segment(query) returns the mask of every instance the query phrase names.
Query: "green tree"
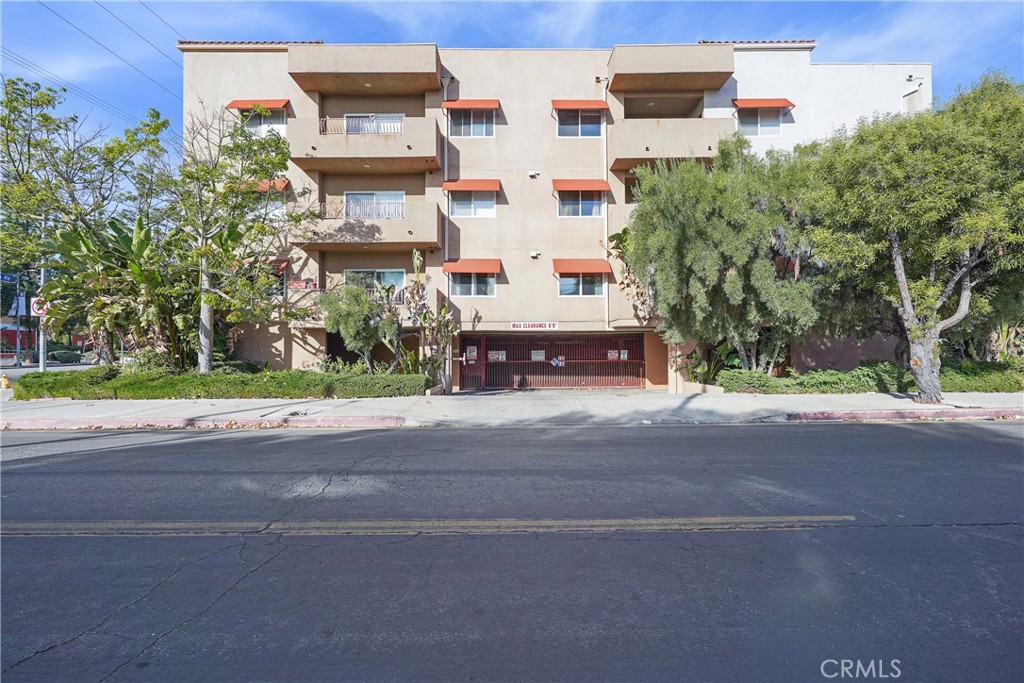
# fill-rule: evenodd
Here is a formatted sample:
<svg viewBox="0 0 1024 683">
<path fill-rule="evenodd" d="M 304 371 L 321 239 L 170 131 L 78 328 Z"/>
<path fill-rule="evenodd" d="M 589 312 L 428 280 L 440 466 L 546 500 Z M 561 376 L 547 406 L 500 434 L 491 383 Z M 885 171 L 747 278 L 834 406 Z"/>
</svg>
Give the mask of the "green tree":
<svg viewBox="0 0 1024 683">
<path fill-rule="evenodd" d="M 840 134 L 824 146 L 816 174 L 815 204 L 821 221 L 812 234 L 817 253 L 828 262 L 838 287 L 880 310 L 894 310 L 909 346 L 911 370 L 918 390 L 916 400 L 925 403 L 941 402 L 939 340 L 1010 279 L 1019 278 L 1024 258 L 1024 88 L 1000 74 L 988 74 L 969 91 L 959 93 L 941 109 L 908 117 L 888 116 L 864 123 L 851 133 Z"/>
<path fill-rule="evenodd" d="M 793 246 L 803 244 L 799 234 L 800 221 L 783 213 L 783 201 L 773 190 L 767 162 L 750 153 L 748 143 L 740 137 L 722 141 L 710 166 L 694 161 L 637 168 L 637 204 L 628 223 L 629 239 L 623 244 L 623 256 L 635 274 L 647 274 L 646 289 L 653 293 L 653 307 L 667 343 L 683 343 L 693 338 L 702 347 L 716 346 L 724 339 L 736 349 L 743 369 L 769 372 L 784 356 L 790 341 L 807 330 L 816 320 L 812 286 L 788 266 L 788 260 L 796 257 Z"/>
<path fill-rule="evenodd" d="M 222 112 L 202 112 L 191 117 L 183 135 L 182 163 L 172 187 L 174 228 L 168 236 L 197 283 L 199 295 L 198 344 L 198 371 L 207 373 L 212 368 L 215 314 L 223 310 L 226 323 L 260 321 L 279 315 L 279 301 L 270 295 L 276 283 L 266 261 L 285 249 L 288 230 L 311 216 L 285 210 L 282 176 L 287 169 L 290 155 L 287 141 L 273 131 L 261 136 L 247 129 L 245 119 Z"/>
<path fill-rule="evenodd" d="M 165 152 L 159 139 L 169 124 L 151 109 L 144 120 L 115 137 L 102 127 L 90 128 L 76 116 L 58 116 L 57 111 L 63 101 L 62 92 L 17 78 L 4 80 L 0 120 L 0 203 L 0 264 L 5 272 L 20 272 L 42 263 L 51 268 L 51 280 L 69 265 L 49 258 L 58 231 L 79 230 L 102 236 L 113 218 L 133 225 L 140 214 L 148 220 L 165 206 L 164 195 L 168 176 L 159 169 Z"/>
<path fill-rule="evenodd" d="M 382 341 L 381 322 L 386 312 L 385 306 L 379 298 L 367 292 L 364 288 L 353 285 L 346 285 L 336 290 L 325 292 L 320 298 L 317 305 L 324 317 L 324 329 L 329 333 L 340 334 L 347 349 L 361 356 L 369 371 L 373 370 L 371 354 L 374 347 Z"/>
<path fill-rule="evenodd" d="M 42 288 L 41 293 L 48 305 L 47 328 L 57 334 L 83 312 L 101 359 L 109 361 L 112 356 L 111 338 L 117 336 L 133 353 L 143 349 L 156 349 L 178 368 L 189 367 L 194 360 L 194 348 L 187 333 L 187 324 L 195 318 L 187 314 L 189 303 L 196 298 L 189 295 L 188 281 L 181 278 L 180 266 L 165 252 L 150 226 L 140 216 L 132 228 L 112 217 L 105 225 L 86 228 L 75 226 L 59 229 L 45 248 L 59 259 L 62 267 Z"/>
</svg>

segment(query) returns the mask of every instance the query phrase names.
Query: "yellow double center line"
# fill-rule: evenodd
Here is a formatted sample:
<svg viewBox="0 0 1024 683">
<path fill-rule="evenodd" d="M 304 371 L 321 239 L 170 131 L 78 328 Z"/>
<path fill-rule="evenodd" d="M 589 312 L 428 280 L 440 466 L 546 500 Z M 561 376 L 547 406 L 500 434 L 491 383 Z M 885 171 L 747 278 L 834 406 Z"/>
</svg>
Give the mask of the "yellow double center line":
<svg viewBox="0 0 1024 683">
<path fill-rule="evenodd" d="M 186 537 L 259 535 L 336 536 L 436 535 L 495 535 L 518 534 L 694 532 L 731 531 L 788 530 L 845 526 L 857 518 L 849 515 L 817 516 L 764 516 L 586 519 L 527 519 L 341 520 L 281 521 L 163 521 L 129 520 L 3 522 L 0 526 L 0 535 L 9 537 L 159 536 Z"/>
</svg>

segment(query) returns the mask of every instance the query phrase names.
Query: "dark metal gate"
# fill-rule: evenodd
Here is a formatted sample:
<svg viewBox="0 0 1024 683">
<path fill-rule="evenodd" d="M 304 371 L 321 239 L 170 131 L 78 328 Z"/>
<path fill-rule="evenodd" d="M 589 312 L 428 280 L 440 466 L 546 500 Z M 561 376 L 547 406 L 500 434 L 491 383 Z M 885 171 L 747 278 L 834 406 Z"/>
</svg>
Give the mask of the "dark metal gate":
<svg viewBox="0 0 1024 683">
<path fill-rule="evenodd" d="M 512 335 L 463 336 L 461 344 L 463 360 L 461 371 L 461 385 L 463 389 L 645 387 L 644 344 L 642 334 Z"/>
</svg>

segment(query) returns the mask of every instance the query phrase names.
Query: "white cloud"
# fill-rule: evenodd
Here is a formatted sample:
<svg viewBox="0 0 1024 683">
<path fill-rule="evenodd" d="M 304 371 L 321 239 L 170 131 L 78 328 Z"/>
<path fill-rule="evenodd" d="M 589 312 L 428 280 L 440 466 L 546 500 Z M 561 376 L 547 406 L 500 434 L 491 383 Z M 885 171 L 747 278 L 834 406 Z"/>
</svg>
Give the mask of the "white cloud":
<svg viewBox="0 0 1024 683">
<path fill-rule="evenodd" d="M 1023 50 L 1021 37 L 1022 7 L 1014 3 L 915 3 L 900 4 L 885 23 L 873 29 L 850 33 L 842 27 L 832 28 L 817 37 L 819 45 L 814 56 L 817 61 L 925 61 L 934 63 L 936 77 L 956 78 L 965 75 L 978 76 L 985 67 L 994 65 L 988 59 L 1001 53 L 1008 63 L 1020 63 Z M 1010 44 L 1000 41 L 1008 37 Z"/>
</svg>

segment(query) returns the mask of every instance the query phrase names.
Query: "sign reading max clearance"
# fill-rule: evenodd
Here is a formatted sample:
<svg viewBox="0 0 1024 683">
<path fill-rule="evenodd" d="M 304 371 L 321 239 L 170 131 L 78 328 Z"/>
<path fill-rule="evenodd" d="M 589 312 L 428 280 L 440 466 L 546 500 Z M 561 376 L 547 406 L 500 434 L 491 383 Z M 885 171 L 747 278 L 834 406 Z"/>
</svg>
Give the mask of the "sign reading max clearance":
<svg viewBox="0 0 1024 683">
<path fill-rule="evenodd" d="M 511 330 L 558 330 L 558 322 L 511 322 Z"/>
</svg>

